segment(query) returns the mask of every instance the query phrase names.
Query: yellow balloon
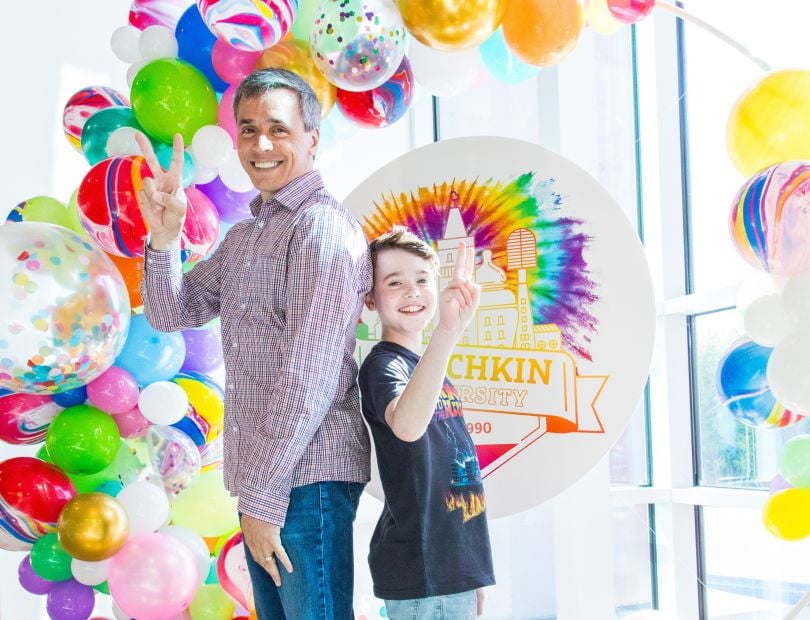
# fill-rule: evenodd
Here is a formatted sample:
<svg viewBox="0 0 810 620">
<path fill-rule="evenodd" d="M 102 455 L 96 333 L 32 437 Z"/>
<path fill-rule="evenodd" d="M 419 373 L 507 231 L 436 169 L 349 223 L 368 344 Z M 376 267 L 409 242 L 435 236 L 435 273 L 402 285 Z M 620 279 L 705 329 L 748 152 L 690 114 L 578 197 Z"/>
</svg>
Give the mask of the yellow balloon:
<svg viewBox="0 0 810 620">
<path fill-rule="evenodd" d="M 749 87 L 735 103 L 730 113 L 727 126 L 727 143 L 729 154 L 734 165 L 744 176 L 749 177 L 760 170 L 780 162 L 810 159 L 810 70 L 785 70 L 769 73 Z"/>
<path fill-rule="evenodd" d="M 579 35 L 584 25 L 584 11 L 580 0 L 510 0 L 502 25 L 503 35 L 509 49 L 522 61 L 537 66 L 550 66 L 558 63 L 576 48 Z"/>
<path fill-rule="evenodd" d="M 117 553 L 128 539 L 128 519 L 122 506 L 112 497 L 103 493 L 87 493 L 79 495 L 65 505 L 60 514 L 57 525 L 57 531 L 59 542 L 68 554 L 77 559 L 85 561 L 100 561 L 111 557 Z"/>
<path fill-rule="evenodd" d="M 446 51 L 455 51 L 477 46 L 488 38 L 501 25 L 508 0 L 396 0 L 407 29 L 418 41 L 434 49 Z"/>
<path fill-rule="evenodd" d="M 790 541 L 800 540 L 810 535 L 810 489 L 796 488 L 790 488 L 778 492 L 769 497 L 763 509 L 763 521 L 766 528 L 776 537 Z"/>
<path fill-rule="evenodd" d="M 586 19 L 588 27 L 592 30 L 600 34 L 607 35 L 617 32 L 624 24 L 613 16 L 608 7 L 607 0 L 588 0 L 586 8 Z"/>
<path fill-rule="evenodd" d="M 196 481 L 189 487 L 182 490 L 171 505 L 171 517 L 174 524 L 189 528 L 205 538 L 218 537 L 239 527 L 239 522 L 237 508 L 237 499 L 229 494 L 224 485 L 222 470 L 212 470 L 206 472 L 202 472 Z"/>
</svg>

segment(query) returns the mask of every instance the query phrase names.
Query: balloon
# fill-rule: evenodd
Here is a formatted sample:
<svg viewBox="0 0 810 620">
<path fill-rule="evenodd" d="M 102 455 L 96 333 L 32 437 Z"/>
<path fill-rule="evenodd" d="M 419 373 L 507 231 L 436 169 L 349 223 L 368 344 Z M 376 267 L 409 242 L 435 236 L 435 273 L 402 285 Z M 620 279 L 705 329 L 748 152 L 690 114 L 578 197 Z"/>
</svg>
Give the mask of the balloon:
<svg viewBox="0 0 810 620">
<path fill-rule="evenodd" d="M 54 224 L 68 228 L 70 228 L 70 216 L 67 205 L 53 198 L 46 196 L 35 196 L 16 205 L 8 215 L 6 222 L 37 222 Z"/>
<path fill-rule="evenodd" d="M 237 132 L 233 104 L 237 86 L 233 85 L 228 87 L 222 96 L 219 102 L 218 107 L 217 123 L 220 128 L 226 131 L 230 138 L 231 142 L 231 150 L 234 149 L 237 139 Z"/>
<path fill-rule="evenodd" d="M 190 487 L 201 473 L 201 458 L 200 451 L 192 440 L 183 432 L 173 427 L 160 425 L 149 428 L 144 437 L 146 455 L 142 457 L 159 477 L 164 490 L 170 497 L 176 496 L 182 489 Z"/>
<path fill-rule="evenodd" d="M 783 479 L 791 486 L 806 489 L 810 489 L 810 435 L 799 435 L 791 438 L 784 444 L 779 455 L 779 471 Z"/>
<path fill-rule="evenodd" d="M 180 542 L 169 536 L 158 533 L 145 533 L 132 538 L 111 561 L 108 580 L 109 588 L 114 601 L 126 613 L 141 620 L 161 620 L 183 611 L 192 601 L 198 586 L 199 578 L 192 553 Z"/>
<path fill-rule="evenodd" d="M 737 420 L 750 426 L 771 427 L 785 427 L 802 419 L 801 415 L 788 410 L 775 399 L 769 388 L 769 376 L 766 378 L 766 369 L 773 350 L 759 345 L 745 338 L 741 338 L 730 345 L 719 362 L 716 379 L 717 390 L 722 405 L 726 407 Z"/>
<path fill-rule="evenodd" d="M 110 133 L 105 146 L 105 150 L 106 156 L 111 157 L 130 155 L 141 155 L 143 154 L 135 139 L 139 130 L 134 127 L 126 126 L 115 129 Z"/>
<path fill-rule="evenodd" d="M 205 166 L 216 168 L 226 160 L 234 148 L 234 142 L 228 132 L 224 129 L 216 125 L 208 125 L 199 129 L 194 135 L 191 146 L 195 159 L 200 162 Z"/>
<path fill-rule="evenodd" d="M 781 292 L 785 283 L 785 279 L 778 276 L 773 276 L 763 272 L 755 272 L 743 280 L 740 284 L 737 290 L 736 301 L 736 306 L 739 313 L 743 315 L 748 306 L 757 299 L 763 296 Z"/>
<path fill-rule="evenodd" d="M 96 379 L 87 385 L 87 395 L 93 405 L 112 415 L 127 412 L 137 404 L 139 392 L 138 384 L 129 372 L 113 365 Z"/>
<path fill-rule="evenodd" d="M 406 32 L 400 15 L 393 3 L 385 0 L 325 0 L 319 8 L 309 38 L 311 54 L 316 64 L 325 77 L 339 88 L 348 91 L 367 91 L 382 85 L 397 71 L 404 57 L 406 46 Z"/>
<path fill-rule="evenodd" d="M 94 165 L 108 157 L 107 148 L 107 143 L 111 135 L 115 130 L 125 127 L 141 130 L 140 126 L 136 120 L 132 108 L 120 106 L 111 106 L 95 113 L 86 122 L 82 131 L 81 142 L 81 148 L 90 164 Z"/>
<path fill-rule="evenodd" d="M 415 39 L 432 48 L 445 51 L 456 51 L 477 46 L 492 34 L 502 22 L 507 5 L 506 0 L 479 0 L 460 2 L 437 2 L 433 0 L 396 0 L 406 28 Z"/>
<path fill-rule="evenodd" d="M 296 39 L 308 42 L 311 29 L 315 20 L 315 15 L 320 4 L 320 0 L 298 0 L 298 10 L 296 18 L 291 29 L 292 36 Z"/>
<path fill-rule="evenodd" d="M 129 483 L 137 479 L 142 469 L 142 465 L 126 442 L 120 442 L 119 446 L 112 463 L 98 473 L 86 475 L 67 474 L 79 493 L 87 493 L 97 491 L 103 485 L 114 482 L 117 487 Z M 48 455 L 38 453 L 39 457 L 44 459 Z"/>
<path fill-rule="evenodd" d="M 219 38 L 227 42 L 233 47 L 241 50 L 258 51 L 270 48 L 283 39 L 290 29 L 295 18 L 297 3 L 286 0 L 197 0 L 197 6 L 207 27 Z"/>
<path fill-rule="evenodd" d="M 192 184 L 195 174 L 195 167 L 194 160 L 188 151 L 184 151 L 183 155 L 182 178 L 182 184 L 185 189 Z M 169 169 L 173 155 L 173 146 L 161 142 L 155 149 L 156 156 L 160 165 L 163 169 Z"/>
<path fill-rule="evenodd" d="M 733 106 L 729 116 L 726 133 L 729 155 L 734 165 L 746 178 L 764 168 L 781 162 L 810 160 L 810 70 L 787 70 L 770 72 L 759 79 L 744 92 Z"/>
<path fill-rule="evenodd" d="M 220 177 L 216 176 L 213 180 L 206 184 L 199 184 L 195 187 L 207 196 L 215 206 L 219 214 L 221 222 L 232 224 L 251 217 L 250 203 L 257 195 L 255 188 L 245 192 L 235 191 L 226 186 Z M 205 368 L 188 368 L 192 370 L 198 370 L 204 372 L 217 366 L 210 366 Z M 215 356 L 208 352 L 209 363 L 213 364 Z M 217 367 L 221 361 L 221 350 L 218 356 Z"/>
<path fill-rule="evenodd" d="M 85 475 L 98 473 L 113 462 L 120 445 L 120 433 L 112 417 L 96 408 L 86 404 L 67 408 L 55 418 L 48 429 L 46 440 L 48 453 L 55 464 L 70 473 Z"/>
<path fill-rule="evenodd" d="M 150 136 L 167 143 L 171 143 L 175 133 L 180 133 L 186 143 L 190 143 L 194 133 L 202 126 L 216 123 L 217 102 L 215 93 L 210 83 L 199 70 L 184 61 L 173 59 L 159 59 L 146 64 L 137 74 L 132 85 L 131 93 L 132 105 L 136 119 Z"/>
<path fill-rule="evenodd" d="M 32 547 L 30 555 L 32 568 L 39 577 L 52 581 L 64 581 L 71 578 L 71 556 L 61 547 L 56 533 L 48 533 L 37 540 Z"/>
<path fill-rule="evenodd" d="M 750 304 L 743 314 L 745 331 L 752 340 L 761 345 L 771 347 L 775 346 L 786 336 L 796 330 L 796 326 L 791 322 L 786 313 L 783 305 L 781 295 L 777 294 L 762 296 Z"/>
<path fill-rule="evenodd" d="M 480 68 L 480 58 L 476 48 L 451 52 L 434 50 L 413 38 L 410 42 L 408 57 L 416 82 L 431 94 L 437 96 L 452 96 L 463 92 L 471 87 L 479 74 Z"/>
<path fill-rule="evenodd" d="M 639 22 L 651 12 L 655 5 L 655 0 L 607 0 L 607 5 L 610 12 L 616 19 L 623 23 L 629 24 Z"/>
<path fill-rule="evenodd" d="M 79 214 L 78 201 L 78 188 L 76 188 L 70 197 L 67 208 L 67 214 L 65 227 L 85 238 L 89 239 L 89 236 L 87 232 L 84 228 Z"/>
<path fill-rule="evenodd" d="M 214 69 L 219 77 L 230 85 L 238 85 L 248 74 L 252 72 L 262 51 L 246 51 L 233 47 L 224 40 L 216 39 L 211 52 L 211 61 Z M 308 33 L 306 39 L 308 40 Z"/>
<path fill-rule="evenodd" d="M 65 408 L 84 403 L 87 399 L 86 388 L 85 386 L 81 386 L 74 389 L 61 392 L 52 395 L 52 401 L 61 407 Z"/>
<path fill-rule="evenodd" d="M 217 574 L 220 584 L 225 591 L 244 608 L 253 609 L 253 592 L 251 579 L 248 571 L 242 532 L 238 531 L 229 538 L 219 553 L 217 560 Z"/>
<path fill-rule="evenodd" d="M 78 91 L 70 97 L 63 111 L 63 128 L 68 141 L 77 151 L 82 152 L 81 139 L 83 128 L 88 119 L 98 111 L 113 106 L 129 106 L 129 100 L 123 95 L 114 89 L 104 86 L 88 86 Z"/>
<path fill-rule="evenodd" d="M 131 63 L 138 62 L 141 58 L 139 46 L 140 30 L 131 25 L 125 25 L 114 30 L 111 36 L 111 48 L 116 57 L 126 63 Z"/>
<path fill-rule="evenodd" d="M 0 339 L 4 344 L 3 355 L 0 359 L 0 387 L 25 393 L 52 393 L 74 389 L 92 380 L 109 367 L 123 344 L 129 321 L 130 309 L 120 274 L 99 249 L 74 233 L 58 226 L 38 223 L 22 223 L 0 228 L 0 247 L 5 248 L 0 260 L 0 270 L 4 275 L 0 288 Z"/>
<path fill-rule="evenodd" d="M 143 305 L 140 290 L 140 286 L 143 275 L 144 265 L 142 257 L 130 258 L 107 253 L 107 257 L 113 262 L 120 272 L 128 293 L 131 308 L 136 308 Z"/>
<path fill-rule="evenodd" d="M 220 223 L 216 208 L 206 195 L 194 187 L 187 187 L 185 191 L 187 202 L 187 211 L 182 231 L 181 244 L 185 258 L 189 262 L 196 262 L 209 254 L 218 240 Z"/>
<path fill-rule="evenodd" d="M 272 48 L 263 52 L 256 64 L 256 69 L 273 67 L 287 69 L 297 74 L 310 84 L 321 105 L 321 118 L 325 117 L 334 104 L 336 97 L 336 87 L 322 74 L 310 53 L 310 46 L 301 41 L 295 40 L 280 42 Z M 237 190 L 241 188 L 228 184 L 233 189 Z M 248 187 L 241 190 L 246 192 Z"/>
<path fill-rule="evenodd" d="M 163 58 L 176 58 L 178 54 L 178 42 L 172 31 L 160 25 L 155 25 L 147 27 L 143 30 L 139 38 L 139 48 L 141 59 L 147 61 Z"/>
<path fill-rule="evenodd" d="M 806 271 L 798 274 L 787 281 L 781 294 L 781 299 L 785 314 L 792 323 L 800 327 L 805 328 L 810 327 L 810 271 Z"/>
<path fill-rule="evenodd" d="M 179 47 L 178 58 L 196 67 L 208 79 L 215 90 L 222 93 L 229 85 L 216 72 L 212 57 L 213 49 L 218 39 L 208 28 L 203 20 L 197 7 L 192 3 L 185 11 L 178 22 L 174 33 Z"/>
<path fill-rule="evenodd" d="M 53 402 L 51 396 L 10 393 L 0 396 L 0 440 L 13 444 L 36 444 L 44 440 L 49 424 L 63 408 Z"/>
<path fill-rule="evenodd" d="M 810 520 L 808 516 L 810 512 L 810 490 L 793 488 L 780 491 L 770 496 L 763 507 L 763 521 L 766 528 L 775 536 L 784 540 L 793 541 L 800 540 L 810 535 Z"/>
<path fill-rule="evenodd" d="M 93 492 L 81 494 L 66 504 L 59 516 L 57 527 L 57 531 L 60 544 L 73 558 L 87 562 L 97 562 L 110 558 L 118 552 L 127 540 L 128 530 L 128 518 L 123 506 L 115 499 L 106 494 Z"/>
<path fill-rule="evenodd" d="M 810 268 L 810 215 L 806 207 L 806 194 L 810 189 L 810 162 L 785 162 L 771 167 L 756 174 L 744 184 L 733 201 L 729 219 L 729 228 L 734 246 L 743 258 L 754 267 L 774 274 L 790 276 Z"/>
<path fill-rule="evenodd" d="M 31 568 L 30 555 L 26 555 L 19 565 L 18 572 L 18 576 L 20 584 L 25 590 L 33 594 L 47 594 L 54 585 L 56 583 L 42 578 Z"/>
<path fill-rule="evenodd" d="M 532 65 L 547 66 L 557 64 L 573 51 L 577 44 L 579 35 L 584 25 L 584 10 L 579 0 L 511 0 L 505 13 L 502 26 L 503 36 L 510 50 L 521 60 Z"/>
<path fill-rule="evenodd" d="M 186 354 L 181 370 L 204 373 L 217 369 L 223 364 L 223 357 L 221 331 L 218 325 L 210 328 L 185 330 L 181 332 L 185 342 Z M 2 411 L 2 400 L 0 400 L 0 411 Z M 215 199 L 211 197 L 215 203 Z"/>
<path fill-rule="evenodd" d="M 507 83 L 518 83 L 535 77 L 538 73 L 538 68 L 523 62 L 513 55 L 507 46 L 501 28 L 492 34 L 479 48 L 481 59 L 488 72 L 499 81 Z"/>
<path fill-rule="evenodd" d="M 175 376 L 172 380 L 183 390 L 188 400 L 188 408 L 185 418 L 174 424 L 182 430 L 199 446 L 210 442 L 222 433 L 224 417 L 224 394 L 221 388 L 208 376 L 191 371 L 186 371 Z"/>
<path fill-rule="evenodd" d="M 204 585 L 199 588 L 189 608 L 192 620 L 232 620 L 235 608 L 235 604 L 228 596 L 218 584 Z"/>
<path fill-rule="evenodd" d="M 203 473 L 191 487 L 182 491 L 171 505 L 171 517 L 174 524 L 186 527 L 203 536 L 218 536 L 236 529 L 239 525 L 238 515 L 236 507 L 237 502 L 236 498 L 230 496 L 223 483 L 223 478 L 221 470 L 212 470 Z"/>
<path fill-rule="evenodd" d="M 169 501 L 163 489 L 148 481 L 138 481 L 125 486 L 113 501 L 118 501 L 126 514 L 129 525 L 129 537 L 135 537 L 143 533 L 154 532 L 167 522 L 169 514 Z"/>
<path fill-rule="evenodd" d="M 403 57 L 401 64 L 395 73 L 384 83 L 370 90 L 361 92 L 355 92 L 338 89 L 337 100 L 338 107 L 347 118 L 361 126 L 373 128 L 389 126 L 404 116 L 413 101 L 413 76 L 408 59 Z"/>
<path fill-rule="evenodd" d="M 182 365 L 185 355 L 185 344 L 181 334 L 176 332 L 171 333 L 161 332 L 153 328 L 145 315 L 137 315 L 132 317 L 128 336 L 122 350 L 115 362 L 116 365 L 131 373 L 142 387 L 157 381 L 167 380 L 173 377 L 179 370 Z"/>
<path fill-rule="evenodd" d="M 806 370 L 810 365 L 810 333 L 799 331 L 791 334 L 786 337 L 774 348 L 767 366 L 767 380 L 776 399 L 785 407 L 798 412 L 810 412 L 810 374 Z"/>
<path fill-rule="evenodd" d="M 129 14 L 129 24 L 141 30 L 153 25 L 161 25 L 173 31 L 183 13 L 189 5 L 189 0 L 133 0 Z"/>
<path fill-rule="evenodd" d="M 95 586 L 101 584 L 106 581 L 109 569 L 110 560 L 94 561 L 87 561 L 79 560 L 74 558 L 71 563 L 71 569 L 74 579 L 80 583 L 90 586 Z"/>
<path fill-rule="evenodd" d="M 237 192 L 246 192 L 250 191 L 257 192 L 250 178 L 242 166 L 235 150 L 228 159 L 219 167 L 219 176 L 224 185 L 230 189 Z"/>
<path fill-rule="evenodd" d="M 91 587 L 81 584 L 72 578 L 54 585 L 47 595 L 46 609 L 51 620 L 87 620 L 92 613 L 95 603 L 95 592 Z"/>
<path fill-rule="evenodd" d="M 155 424 L 172 424 L 179 421 L 185 414 L 188 408 L 188 399 L 184 391 L 177 385 L 169 381 L 157 381 L 149 385 L 142 390 L 138 402 L 138 406 L 143 416 Z"/>
<path fill-rule="evenodd" d="M 144 436 L 152 423 L 144 417 L 137 406 L 124 413 L 114 416 L 114 420 L 118 426 L 121 436 L 125 438 L 135 438 Z"/>
<path fill-rule="evenodd" d="M 198 534 L 187 528 L 175 525 L 171 525 L 162 527 L 159 532 L 172 537 L 179 541 L 191 551 L 194 557 L 200 577 L 201 583 L 205 581 L 211 569 L 211 556 L 205 541 Z"/>
<path fill-rule="evenodd" d="M 772 495 L 777 492 L 788 488 L 792 488 L 792 485 L 783 478 L 780 474 L 776 474 L 772 480 L 769 486 L 769 493 Z"/>
<path fill-rule="evenodd" d="M 624 24 L 614 17 L 608 6 L 607 0 L 589 0 L 586 4 L 586 16 L 587 26 L 592 30 L 600 34 L 607 35 L 617 32 Z"/>
</svg>

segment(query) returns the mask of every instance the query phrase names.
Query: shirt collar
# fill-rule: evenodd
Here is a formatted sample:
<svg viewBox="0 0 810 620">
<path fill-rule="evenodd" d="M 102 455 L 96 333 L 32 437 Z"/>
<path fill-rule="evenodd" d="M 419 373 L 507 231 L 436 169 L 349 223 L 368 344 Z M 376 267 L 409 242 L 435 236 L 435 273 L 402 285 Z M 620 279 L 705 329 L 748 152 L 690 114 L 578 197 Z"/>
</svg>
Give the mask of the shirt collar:
<svg viewBox="0 0 810 620">
<path fill-rule="evenodd" d="M 254 217 L 258 216 L 264 206 L 274 202 L 292 211 L 296 210 L 312 193 L 324 188 L 322 177 L 320 171 L 316 170 L 312 170 L 294 179 L 289 183 L 274 193 L 271 199 L 267 201 L 263 200 L 260 194 L 250 202 L 250 206 L 251 212 Z"/>
</svg>

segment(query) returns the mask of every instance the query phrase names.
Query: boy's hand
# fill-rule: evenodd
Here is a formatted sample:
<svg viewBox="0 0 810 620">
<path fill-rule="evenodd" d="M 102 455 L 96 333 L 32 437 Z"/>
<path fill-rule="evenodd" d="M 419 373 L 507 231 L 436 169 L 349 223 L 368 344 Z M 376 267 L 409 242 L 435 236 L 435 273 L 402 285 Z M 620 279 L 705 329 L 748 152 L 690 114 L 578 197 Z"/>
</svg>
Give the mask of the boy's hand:
<svg viewBox="0 0 810 620">
<path fill-rule="evenodd" d="M 439 296 L 439 328 L 459 336 L 470 322 L 478 306 L 480 298 L 480 286 L 473 281 L 474 259 L 474 250 L 461 242 L 458 248 L 458 257 L 451 280 Z"/>
<path fill-rule="evenodd" d="M 142 212 L 150 232 L 150 248 L 157 250 L 165 250 L 176 244 L 180 237 L 187 209 L 186 200 L 182 188 L 182 172 L 184 157 L 183 137 L 178 134 L 174 135 L 172 160 L 168 170 L 164 171 L 160 165 L 150 142 L 142 133 L 138 132 L 135 137 L 154 178 L 144 178 L 143 183 L 143 190 L 138 194 Z"/>
</svg>

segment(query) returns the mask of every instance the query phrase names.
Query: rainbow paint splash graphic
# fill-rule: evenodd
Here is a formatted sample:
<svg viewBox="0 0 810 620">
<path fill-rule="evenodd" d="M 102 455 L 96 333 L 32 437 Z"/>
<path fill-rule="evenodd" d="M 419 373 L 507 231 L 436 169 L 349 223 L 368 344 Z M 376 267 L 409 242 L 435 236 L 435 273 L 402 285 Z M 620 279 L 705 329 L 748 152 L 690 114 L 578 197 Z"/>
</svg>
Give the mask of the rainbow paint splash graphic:
<svg viewBox="0 0 810 620">
<path fill-rule="evenodd" d="M 565 198 L 553 190 L 554 178 L 537 179 L 534 173 L 528 172 L 508 181 L 472 179 L 446 181 L 398 195 L 383 196 L 375 206 L 375 213 L 362 222 L 369 240 L 391 230 L 392 225 L 402 225 L 428 242 L 437 242 L 444 238 L 451 212 L 457 208 L 467 235 L 473 238 L 479 264 L 485 252 L 490 251 L 493 265 L 505 267 L 506 287 L 516 293 L 519 287 L 518 272 L 523 271 L 526 276 L 533 320 L 536 325 L 555 324 L 561 331 L 564 348 L 591 362 L 589 344 L 599 322 L 590 311 L 598 296 L 583 255 L 591 239 L 582 229 L 583 221 L 561 215 Z"/>
</svg>

